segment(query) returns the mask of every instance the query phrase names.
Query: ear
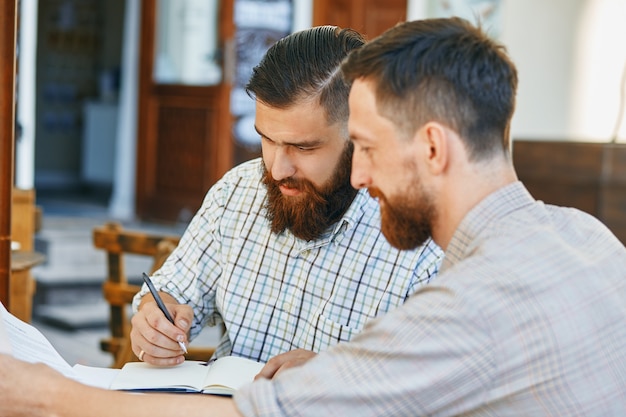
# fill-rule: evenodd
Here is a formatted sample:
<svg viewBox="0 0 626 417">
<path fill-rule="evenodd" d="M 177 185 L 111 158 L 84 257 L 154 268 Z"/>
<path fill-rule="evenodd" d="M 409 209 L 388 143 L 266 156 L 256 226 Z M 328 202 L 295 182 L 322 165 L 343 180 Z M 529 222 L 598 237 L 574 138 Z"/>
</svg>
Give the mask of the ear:
<svg viewBox="0 0 626 417">
<path fill-rule="evenodd" d="M 448 135 L 448 131 L 442 124 L 435 122 L 428 122 L 422 127 L 421 132 L 424 148 L 426 152 L 426 159 L 430 172 L 435 175 L 442 173 L 446 168 L 449 161 Z"/>
</svg>

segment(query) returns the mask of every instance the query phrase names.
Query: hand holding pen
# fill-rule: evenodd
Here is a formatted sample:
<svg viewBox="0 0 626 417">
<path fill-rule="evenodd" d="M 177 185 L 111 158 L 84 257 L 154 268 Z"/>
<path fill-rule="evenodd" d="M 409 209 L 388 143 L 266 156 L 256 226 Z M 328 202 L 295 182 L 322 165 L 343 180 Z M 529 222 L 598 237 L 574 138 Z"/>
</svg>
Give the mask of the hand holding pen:
<svg viewBox="0 0 626 417">
<path fill-rule="evenodd" d="M 143 280 L 147 285 L 156 303 L 167 319 L 173 324 L 175 324 L 173 319 L 166 307 L 158 292 L 154 286 L 151 280 L 147 274 L 143 272 Z M 179 346 L 180 346 L 184 353 L 187 353 L 187 349 L 185 345 L 182 341 L 178 341 Z M 139 359 L 142 360 L 141 356 Z"/>
</svg>

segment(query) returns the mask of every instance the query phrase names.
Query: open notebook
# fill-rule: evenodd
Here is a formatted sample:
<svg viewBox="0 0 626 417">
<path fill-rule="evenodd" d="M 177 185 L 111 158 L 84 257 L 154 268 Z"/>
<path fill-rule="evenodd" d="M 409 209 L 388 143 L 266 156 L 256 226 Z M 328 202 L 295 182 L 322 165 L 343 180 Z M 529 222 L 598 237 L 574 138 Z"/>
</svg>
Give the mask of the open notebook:
<svg viewBox="0 0 626 417">
<path fill-rule="evenodd" d="M 132 362 L 126 363 L 112 383 L 110 389 L 148 392 L 177 392 L 200 393 L 223 395 L 231 395 L 242 386 L 253 381 L 254 377 L 262 368 L 264 364 L 240 357 L 228 356 L 210 362 L 194 361 L 186 361 L 179 365 L 171 367 L 163 367 L 155 366 L 142 362 Z"/>
<path fill-rule="evenodd" d="M 0 302 L 0 353 L 10 354 L 18 359 L 33 363 L 44 363 L 66 376 L 83 383 L 106 389 L 209 393 L 223 395 L 232 395 L 236 389 L 253 380 L 264 364 L 240 357 L 229 356 L 210 362 L 187 361 L 180 365 L 172 367 L 155 367 L 142 362 L 127 363 L 121 370 L 83 366 L 79 364 L 70 366 L 54 348 L 41 332 L 31 325 L 16 318 Z"/>
</svg>

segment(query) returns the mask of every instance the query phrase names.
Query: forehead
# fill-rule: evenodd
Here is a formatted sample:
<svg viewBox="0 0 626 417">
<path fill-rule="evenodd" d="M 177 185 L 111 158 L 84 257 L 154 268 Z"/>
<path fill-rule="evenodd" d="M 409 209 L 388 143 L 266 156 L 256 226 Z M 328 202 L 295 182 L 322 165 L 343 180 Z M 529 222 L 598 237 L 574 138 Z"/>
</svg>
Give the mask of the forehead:
<svg viewBox="0 0 626 417">
<path fill-rule="evenodd" d="M 350 114 L 352 115 L 353 111 L 366 110 L 370 111 L 375 108 L 376 100 L 374 87 L 374 82 L 359 78 L 354 81 L 351 87 L 349 97 L 349 102 Z"/>
<path fill-rule="evenodd" d="M 298 103 L 286 108 L 278 108 L 267 105 L 257 100 L 256 105 L 255 126 L 260 134 L 276 142 L 283 142 L 293 144 L 315 141 L 324 142 L 346 140 L 341 123 L 328 124 L 325 109 L 315 100 L 310 100 Z"/>
<path fill-rule="evenodd" d="M 350 92 L 349 101 L 349 116 L 348 127 L 351 138 L 357 140 L 363 138 L 368 137 L 374 123 L 381 117 L 378 113 L 376 105 L 376 100 L 373 82 L 366 81 L 362 79 L 358 79 L 353 82 Z"/>
</svg>

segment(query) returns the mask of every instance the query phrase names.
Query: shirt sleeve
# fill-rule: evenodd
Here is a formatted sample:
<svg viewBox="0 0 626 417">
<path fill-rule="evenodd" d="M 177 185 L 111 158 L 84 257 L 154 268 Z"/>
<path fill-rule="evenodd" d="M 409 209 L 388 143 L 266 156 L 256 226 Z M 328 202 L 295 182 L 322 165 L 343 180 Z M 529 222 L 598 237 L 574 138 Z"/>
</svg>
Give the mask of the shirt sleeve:
<svg viewBox="0 0 626 417">
<path fill-rule="evenodd" d="M 222 273 L 220 257 L 222 253 L 221 246 L 220 223 L 224 210 L 226 198 L 230 185 L 224 180 L 220 180 L 206 195 L 202 205 L 183 234 L 178 245 L 159 270 L 154 273 L 151 278 L 157 290 L 167 293 L 176 299 L 179 303 L 191 306 L 194 312 L 194 321 L 190 330 L 190 339 L 196 337 L 206 325 L 215 326 L 220 320 L 215 303 L 215 294 L 218 281 Z M 141 299 L 149 290 L 145 284 L 134 298 L 132 309 L 136 312 Z"/>
<path fill-rule="evenodd" d="M 241 413 L 248 416 L 279 415 L 301 416 L 326 415 L 353 415 L 364 416 L 387 415 L 430 415 L 440 413 L 454 415 L 472 403 L 479 404 L 481 395 L 490 385 L 494 370 L 494 350 L 488 329 L 478 314 L 446 289 L 431 285 L 419 292 L 403 306 L 384 316 L 369 323 L 365 331 L 350 342 L 340 344 L 319 355 L 300 368 L 289 369 L 272 380 L 257 381 L 244 387 L 235 394 L 235 401 Z"/>
</svg>

